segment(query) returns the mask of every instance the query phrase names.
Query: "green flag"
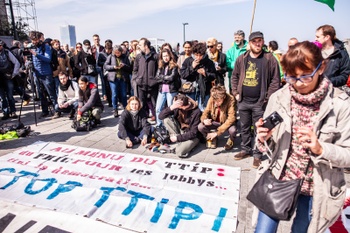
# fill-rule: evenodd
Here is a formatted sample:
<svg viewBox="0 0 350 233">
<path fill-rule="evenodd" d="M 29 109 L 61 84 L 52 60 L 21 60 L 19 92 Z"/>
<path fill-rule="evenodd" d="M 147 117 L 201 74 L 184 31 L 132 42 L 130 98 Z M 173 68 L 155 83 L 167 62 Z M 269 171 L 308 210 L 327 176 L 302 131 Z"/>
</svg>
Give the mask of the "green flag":
<svg viewBox="0 0 350 233">
<path fill-rule="evenodd" d="M 320 2 L 326 4 L 334 11 L 335 0 L 316 0 L 314 1 Z"/>
</svg>

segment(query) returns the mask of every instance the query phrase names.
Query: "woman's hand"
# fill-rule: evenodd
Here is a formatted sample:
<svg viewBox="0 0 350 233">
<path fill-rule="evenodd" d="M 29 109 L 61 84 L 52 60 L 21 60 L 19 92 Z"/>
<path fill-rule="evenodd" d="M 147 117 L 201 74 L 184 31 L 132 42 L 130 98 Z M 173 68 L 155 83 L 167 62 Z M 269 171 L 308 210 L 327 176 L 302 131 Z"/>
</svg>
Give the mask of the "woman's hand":
<svg viewBox="0 0 350 233">
<path fill-rule="evenodd" d="M 268 140 L 271 136 L 273 132 L 273 130 L 269 130 L 268 128 L 264 128 L 263 125 L 263 118 L 260 118 L 255 124 L 256 127 L 257 137 L 260 142 L 263 143 Z"/>
<path fill-rule="evenodd" d="M 147 144 L 147 138 L 143 138 L 141 142 L 141 145 L 144 146 Z"/>
<path fill-rule="evenodd" d="M 321 155 L 323 151 L 323 149 L 319 142 L 319 141 L 315 133 L 309 128 L 304 126 L 305 127 L 298 127 L 296 130 L 297 139 L 301 145 L 305 148 L 308 148 L 313 154 L 317 155 Z"/>
<path fill-rule="evenodd" d="M 126 139 L 126 143 L 127 147 L 131 148 L 133 145 L 132 141 L 130 139 Z"/>
<path fill-rule="evenodd" d="M 77 116 L 77 121 L 80 121 L 81 117 L 81 115 L 79 113 Z"/>
</svg>

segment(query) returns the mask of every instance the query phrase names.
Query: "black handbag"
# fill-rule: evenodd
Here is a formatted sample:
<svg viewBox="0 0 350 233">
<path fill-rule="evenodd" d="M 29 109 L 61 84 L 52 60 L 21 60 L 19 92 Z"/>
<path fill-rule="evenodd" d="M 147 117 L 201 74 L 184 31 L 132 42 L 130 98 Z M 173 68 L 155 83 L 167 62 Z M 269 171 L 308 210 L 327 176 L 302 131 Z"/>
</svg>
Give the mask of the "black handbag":
<svg viewBox="0 0 350 233">
<path fill-rule="evenodd" d="M 277 156 L 275 156 L 268 169 L 263 173 L 259 179 L 254 185 L 248 194 L 247 199 L 257 207 L 261 211 L 272 218 L 280 220 L 290 220 L 293 215 L 295 211 L 302 184 L 303 184 L 304 178 L 300 179 L 284 181 L 277 179 L 274 176 L 271 171 L 274 164 L 277 159 Z M 305 173 L 307 172 L 312 159 L 310 159 L 306 168 Z"/>
</svg>

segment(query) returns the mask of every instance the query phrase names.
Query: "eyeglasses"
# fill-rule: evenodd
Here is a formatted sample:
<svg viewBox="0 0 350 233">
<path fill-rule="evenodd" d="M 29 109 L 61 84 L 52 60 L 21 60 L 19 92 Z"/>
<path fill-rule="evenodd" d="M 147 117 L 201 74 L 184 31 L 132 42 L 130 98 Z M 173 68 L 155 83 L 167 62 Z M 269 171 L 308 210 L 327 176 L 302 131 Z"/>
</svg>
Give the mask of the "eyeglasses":
<svg viewBox="0 0 350 233">
<path fill-rule="evenodd" d="M 212 44 L 211 46 L 207 46 L 207 48 L 214 48 L 214 46 Z"/>
<path fill-rule="evenodd" d="M 308 83 L 312 82 L 313 78 L 313 77 L 316 73 L 317 71 L 320 67 L 322 63 L 321 61 L 316 68 L 311 74 L 307 75 L 300 76 L 299 78 L 292 76 L 287 76 L 285 72 L 284 77 L 285 81 L 291 84 L 295 84 L 298 80 L 299 81 L 303 83 Z"/>
</svg>

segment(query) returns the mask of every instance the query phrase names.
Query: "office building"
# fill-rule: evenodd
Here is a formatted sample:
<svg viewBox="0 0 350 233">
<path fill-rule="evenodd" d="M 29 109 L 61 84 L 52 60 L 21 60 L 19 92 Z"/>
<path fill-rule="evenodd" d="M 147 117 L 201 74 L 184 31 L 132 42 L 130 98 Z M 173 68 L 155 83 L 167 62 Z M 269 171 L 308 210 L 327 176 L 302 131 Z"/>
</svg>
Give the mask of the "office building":
<svg viewBox="0 0 350 233">
<path fill-rule="evenodd" d="M 76 37 L 75 26 L 71 25 L 64 25 L 66 26 L 61 26 L 60 29 L 61 41 L 61 45 L 67 44 L 71 47 L 75 47 L 76 41 Z"/>
</svg>

